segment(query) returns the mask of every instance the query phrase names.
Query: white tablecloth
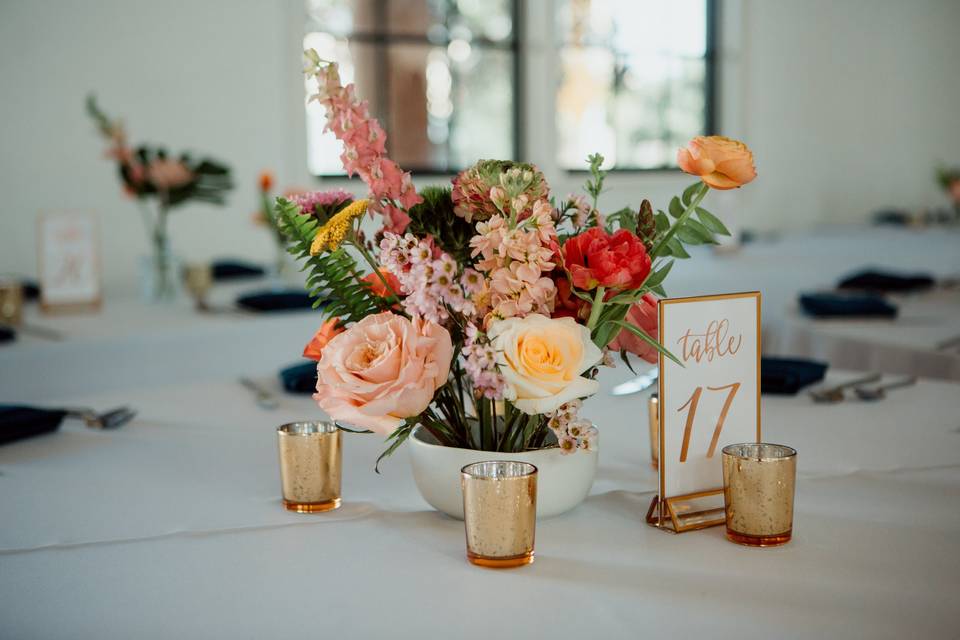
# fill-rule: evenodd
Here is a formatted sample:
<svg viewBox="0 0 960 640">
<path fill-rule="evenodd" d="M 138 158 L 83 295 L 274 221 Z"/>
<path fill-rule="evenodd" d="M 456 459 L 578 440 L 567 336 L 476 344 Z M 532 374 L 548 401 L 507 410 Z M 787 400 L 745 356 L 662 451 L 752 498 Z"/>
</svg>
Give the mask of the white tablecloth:
<svg viewBox="0 0 960 640">
<path fill-rule="evenodd" d="M 601 428 L 601 466 L 590 498 L 570 514 L 539 522 L 535 565 L 502 573 L 474 568 L 465 562 L 462 524 L 430 510 L 416 492 L 403 448 L 374 475 L 371 464 L 382 445 L 376 436 L 345 436 L 344 508 L 330 514 L 296 515 L 280 508 L 274 427 L 281 422 L 318 414 L 309 398 L 285 396 L 279 411 L 257 409 L 246 392 L 231 381 L 182 384 L 85 396 L 84 401 L 104 406 L 131 401 L 142 416 L 117 432 L 94 432 L 70 423 L 59 433 L 0 448 L 0 617 L 5 637 L 289 637 L 299 633 L 346 637 L 528 636 L 632 638 L 649 633 L 712 633 L 721 637 L 863 637 L 948 636 L 955 630 L 955 597 L 960 580 L 960 387 L 927 381 L 876 404 L 811 405 L 804 397 L 763 399 L 764 439 L 792 444 L 801 452 L 794 541 L 773 550 L 747 549 L 725 542 L 721 528 L 672 536 L 642 524 L 655 482 L 646 443 L 645 395 L 611 399 L 605 389 L 630 374 L 622 368 L 604 375 L 604 389 L 585 408 Z"/>
<path fill-rule="evenodd" d="M 819 359 L 841 368 L 879 371 L 944 379 L 960 380 L 960 303 L 960 290 L 937 290 L 932 292 L 906 296 L 891 296 L 891 301 L 898 306 L 898 316 L 893 319 L 821 319 L 807 317 L 796 311 L 787 315 L 775 332 L 771 352 L 797 354 Z M 948 342 L 954 342 L 950 348 L 940 348 Z"/>
</svg>

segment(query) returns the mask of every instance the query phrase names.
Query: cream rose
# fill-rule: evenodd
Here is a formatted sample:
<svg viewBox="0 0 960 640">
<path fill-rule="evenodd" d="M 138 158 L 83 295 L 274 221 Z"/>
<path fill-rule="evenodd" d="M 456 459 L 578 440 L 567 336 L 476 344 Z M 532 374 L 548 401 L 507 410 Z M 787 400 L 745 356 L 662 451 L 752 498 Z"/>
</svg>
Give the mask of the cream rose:
<svg viewBox="0 0 960 640">
<path fill-rule="evenodd" d="M 450 334 L 442 326 L 418 319 L 412 321 L 389 312 L 366 317 L 345 331 L 336 335 L 323 347 L 318 367 L 317 392 L 314 397 L 320 407 L 334 419 L 372 430 L 385 435 L 392 433 L 405 418 L 419 415 L 432 401 L 435 391 L 447 381 L 453 351 Z"/>
<path fill-rule="evenodd" d="M 488 335 L 497 354 L 498 368 L 506 383 L 505 397 L 524 413 L 532 415 L 553 411 L 567 401 L 592 395 L 598 390 L 598 383 L 580 375 L 602 360 L 602 351 L 591 341 L 589 329 L 568 317 L 551 319 L 537 313 L 525 317 L 493 321 L 488 330 Z"/>
</svg>

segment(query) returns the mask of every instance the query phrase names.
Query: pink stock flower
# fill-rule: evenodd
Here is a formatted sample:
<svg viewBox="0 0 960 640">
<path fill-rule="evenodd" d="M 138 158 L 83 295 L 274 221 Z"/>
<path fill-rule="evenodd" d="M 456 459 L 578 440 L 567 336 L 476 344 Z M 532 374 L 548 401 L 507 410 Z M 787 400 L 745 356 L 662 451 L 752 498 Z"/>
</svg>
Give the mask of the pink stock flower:
<svg viewBox="0 0 960 640">
<path fill-rule="evenodd" d="M 334 419 L 389 436 L 406 418 L 417 416 L 428 407 L 436 391 L 447 381 L 453 353 L 450 334 L 442 326 L 415 318 L 411 321 L 389 312 L 367 316 L 344 332 L 335 336 L 324 346 L 318 366 L 317 393 L 313 396 L 318 405 Z"/>
</svg>

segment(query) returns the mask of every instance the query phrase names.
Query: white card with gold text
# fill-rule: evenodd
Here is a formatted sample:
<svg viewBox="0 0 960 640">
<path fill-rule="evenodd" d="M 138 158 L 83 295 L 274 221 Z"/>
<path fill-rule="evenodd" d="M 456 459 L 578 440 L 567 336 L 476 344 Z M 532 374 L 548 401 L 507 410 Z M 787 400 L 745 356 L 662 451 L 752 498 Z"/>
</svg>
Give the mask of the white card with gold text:
<svg viewBox="0 0 960 640">
<path fill-rule="evenodd" d="M 722 488 L 721 448 L 732 443 L 760 441 L 760 293 L 747 293 L 660 300 L 659 325 L 661 344 L 682 362 L 682 366 L 660 355 L 660 415 L 661 427 L 660 466 L 661 498 L 668 498 Z"/>
</svg>

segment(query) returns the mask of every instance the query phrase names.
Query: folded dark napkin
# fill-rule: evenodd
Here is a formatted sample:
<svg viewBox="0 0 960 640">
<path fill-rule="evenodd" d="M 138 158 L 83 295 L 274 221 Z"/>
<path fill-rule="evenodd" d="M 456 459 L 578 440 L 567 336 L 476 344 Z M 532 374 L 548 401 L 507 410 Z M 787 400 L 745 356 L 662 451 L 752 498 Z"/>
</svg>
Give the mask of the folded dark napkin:
<svg viewBox="0 0 960 640">
<path fill-rule="evenodd" d="M 37 282 L 30 280 L 24 280 L 21 282 L 23 289 L 23 296 L 26 301 L 30 301 L 37 300 L 40 296 L 40 288 Z"/>
<path fill-rule="evenodd" d="M 259 265 L 238 260 L 218 260 L 213 262 L 211 268 L 212 272 L 212 276 L 215 281 L 222 281 L 249 278 L 265 276 L 266 271 L 263 267 Z"/>
<path fill-rule="evenodd" d="M 761 362 L 761 390 L 763 394 L 782 395 L 794 395 L 804 388 L 822 380 L 828 367 L 826 363 L 809 360 L 768 357 L 762 357 Z"/>
<path fill-rule="evenodd" d="M 309 361 L 298 364 L 292 365 L 281 370 L 279 374 L 283 388 L 289 393 L 304 394 L 311 394 L 316 391 L 317 375 L 317 363 L 313 361 Z"/>
<path fill-rule="evenodd" d="M 822 318 L 839 317 L 875 317 L 894 318 L 897 314 L 897 307 L 877 296 L 868 295 L 821 293 L 802 294 L 799 299 L 800 307 L 809 315 Z"/>
<path fill-rule="evenodd" d="M 310 309 L 313 305 L 313 299 L 304 291 L 300 289 L 291 289 L 289 290 L 267 290 L 245 294 L 237 298 L 236 304 L 242 308 L 253 311 L 264 312 Z"/>
<path fill-rule="evenodd" d="M 56 430 L 60 425 L 66 413 L 65 411 L 40 409 L 25 406 L 9 405 L 0 405 L 0 445 L 17 440 L 31 437 Z"/>
<path fill-rule="evenodd" d="M 927 274 L 921 273 L 907 275 L 877 270 L 866 270 L 852 275 L 845 278 L 838 283 L 837 288 L 847 290 L 861 290 L 881 292 L 903 292 L 922 291 L 932 288 L 935 283 L 934 278 Z"/>
<path fill-rule="evenodd" d="M 10 327 L 4 326 L 0 326 L 0 344 L 14 341 L 16 338 L 16 333 L 14 329 Z"/>
</svg>

